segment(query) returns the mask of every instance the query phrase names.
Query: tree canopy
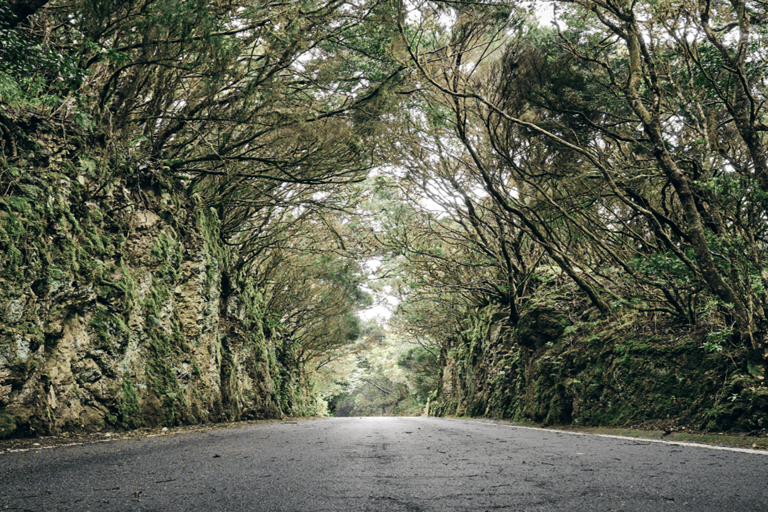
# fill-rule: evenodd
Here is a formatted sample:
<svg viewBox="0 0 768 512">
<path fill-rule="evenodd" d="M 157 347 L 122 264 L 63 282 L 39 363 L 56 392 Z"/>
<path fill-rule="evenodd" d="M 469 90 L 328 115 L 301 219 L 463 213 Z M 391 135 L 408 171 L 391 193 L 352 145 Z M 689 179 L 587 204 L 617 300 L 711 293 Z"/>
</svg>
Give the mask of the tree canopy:
<svg viewBox="0 0 768 512">
<path fill-rule="evenodd" d="M 761 16 L 767 6 L 760 2 L 709 3 L 556 2 L 555 28 L 537 27 L 527 14 L 502 3 L 420 3 L 417 22 L 398 21 L 404 57 L 419 86 L 413 106 L 404 114 L 410 140 L 399 147 L 406 170 L 402 187 L 419 189 L 422 196 L 438 200 L 444 212 L 419 225 L 429 232 L 429 241 L 415 237 L 416 226 L 395 239 L 408 246 L 408 258 L 428 279 L 417 278 L 418 288 L 439 282 L 443 290 L 461 290 L 464 305 L 493 301 L 508 309 L 513 324 L 520 306 L 531 298 L 534 284 L 550 275 L 566 276 L 593 309 L 605 317 L 625 308 L 667 317 L 680 325 L 707 323 L 717 311 L 721 328 L 736 335 L 735 343 L 761 359 L 766 351 L 765 196 L 765 29 Z M 450 271 L 440 269 L 441 255 L 454 262 Z M 465 272 L 482 268 L 488 277 L 468 277 Z M 425 246 L 438 253 L 421 259 Z M 450 295 L 442 292 L 435 305 Z"/>
</svg>

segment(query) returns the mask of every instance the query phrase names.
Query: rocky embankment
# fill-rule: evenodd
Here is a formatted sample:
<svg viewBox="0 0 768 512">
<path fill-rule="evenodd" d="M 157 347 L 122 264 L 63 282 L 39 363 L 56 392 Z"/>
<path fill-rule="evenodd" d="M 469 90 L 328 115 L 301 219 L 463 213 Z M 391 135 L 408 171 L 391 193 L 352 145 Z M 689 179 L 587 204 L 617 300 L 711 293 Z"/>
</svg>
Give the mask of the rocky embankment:
<svg viewBox="0 0 768 512">
<path fill-rule="evenodd" d="M 508 325 L 505 314 L 490 306 L 467 313 L 466 329 L 445 344 L 442 352 L 440 386 L 429 403 L 429 414 L 481 416 L 540 422 L 546 424 L 605 425 L 636 425 L 649 424 L 674 429 L 676 425 L 689 425 L 702 430 L 729 430 L 763 433 L 768 429 L 768 389 L 763 376 L 765 369 L 759 362 L 740 360 L 728 351 L 706 351 L 706 334 L 696 329 L 684 330 L 638 322 L 623 322 L 612 320 L 571 322 L 566 303 L 549 302 L 530 307 L 515 326 Z"/>
<path fill-rule="evenodd" d="M 217 214 L 200 203 L 183 182 L 167 180 L 154 164 L 133 160 L 129 153 L 122 160 L 85 148 L 84 137 L 61 137 L 4 117 L 3 124 L 8 139 L 15 137 L 13 165 L 2 173 L 0 195 L 0 438 L 65 431 L 183 424 L 242 419 L 272 418 L 311 411 L 313 407 L 290 347 L 264 321 L 263 296 L 227 268 L 231 253 L 219 242 Z"/>
</svg>

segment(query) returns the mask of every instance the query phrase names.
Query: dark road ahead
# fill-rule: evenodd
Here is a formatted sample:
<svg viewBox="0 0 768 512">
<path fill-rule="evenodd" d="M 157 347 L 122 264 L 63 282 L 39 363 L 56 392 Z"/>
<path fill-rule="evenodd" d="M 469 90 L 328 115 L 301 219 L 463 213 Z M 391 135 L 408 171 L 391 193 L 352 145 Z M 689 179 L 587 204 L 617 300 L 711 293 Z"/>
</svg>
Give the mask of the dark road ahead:
<svg viewBox="0 0 768 512">
<path fill-rule="evenodd" d="M 768 455 L 634 440 L 605 438 L 517 427 L 489 422 L 430 418 L 338 418 L 244 427 L 0 454 L 0 510 L 165 511 L 215 510 L 240 511 L 440 511 L 461 510 L 582 511 L 768 511 Z"/>
</svg>

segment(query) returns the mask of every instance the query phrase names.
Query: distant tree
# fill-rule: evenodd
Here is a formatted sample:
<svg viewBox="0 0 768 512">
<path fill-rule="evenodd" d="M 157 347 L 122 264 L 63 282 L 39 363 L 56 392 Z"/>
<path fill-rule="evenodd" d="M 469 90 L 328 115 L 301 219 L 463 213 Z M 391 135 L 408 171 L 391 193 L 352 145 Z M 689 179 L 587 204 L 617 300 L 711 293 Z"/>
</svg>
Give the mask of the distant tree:
<svg viewBox="0 0 768 512">
<path fill-rule="evenodd" d="M 251 269 L 254 275 L 243 278 L 259 283 L 267 297 L 266 309 L 294 345 L 297 359 L 310 370 L 318 370 L 339 356 L 338 350 L 353 343 L 361 336 L 362 326 L 355 312 L 370 305 L 371 297 L 359 287 L 364 279 L 358 262 L 339 250 L 338 241 L 325 239 L 323 234 L 325 227 L 306 223 L 292 239 L 283 241 L 270 250 L 270 258 L 267 265 L 256 266 Z"/>
</svg>

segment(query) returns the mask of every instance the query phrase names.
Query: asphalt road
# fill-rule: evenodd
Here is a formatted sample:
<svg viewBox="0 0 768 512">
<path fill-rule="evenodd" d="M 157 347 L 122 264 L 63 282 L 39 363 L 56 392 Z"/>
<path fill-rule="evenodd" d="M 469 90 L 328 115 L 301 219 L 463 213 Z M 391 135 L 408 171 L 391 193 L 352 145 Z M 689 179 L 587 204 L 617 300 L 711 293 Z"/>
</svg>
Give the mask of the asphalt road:
<svg viewBox="0 0 768 512">
<path fill-rule="evenodd" d="M 466 510 L 575 511 L 768 511 L 768 458 L 767 454 L 581 435 L 517 427 L 485 421 L 426 418 L 337 418 L 224 429 L 0 454 L 0 510 L 157 511 L 462 511 Z"/>
</svg>

